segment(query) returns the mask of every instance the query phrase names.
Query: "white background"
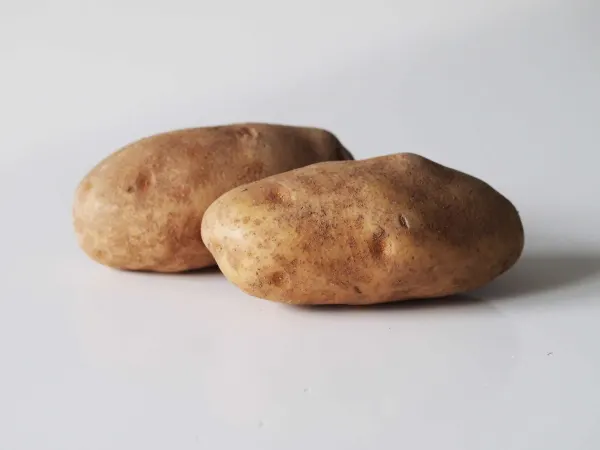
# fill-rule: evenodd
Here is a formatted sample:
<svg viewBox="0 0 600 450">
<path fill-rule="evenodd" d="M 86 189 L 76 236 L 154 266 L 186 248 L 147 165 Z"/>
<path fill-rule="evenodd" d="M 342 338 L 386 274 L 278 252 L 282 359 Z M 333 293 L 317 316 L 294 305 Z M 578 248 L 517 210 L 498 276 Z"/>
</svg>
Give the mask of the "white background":
<svg viewBox="0 0 600 450">
<path fill-rule="evenodd" d="M 599 1 L 501 0 L 397 0 L 284 2 L 122 1 L 0 1 L 0 242 L 0 450 L 308 449 L 583 450 L 600 448 L 600 176 L 600 5 Z M 322 126 L 333 130 L 358 158 L 411 150 L 484 179 L 513 200 L 523 216 L 527 244 L 522 260 L 513 270 L 482 290 L 444 301 L 412 302 L 384 308 L 298 309 L 254 299 L 238 291 L 217 272 L 168 276 L 116 272 L 90 262 L 76 246 L 69 213 L 75 186 L 91 167 L 116 148 L 143 136 L 171 129 L 248 120 Z"/>
</svg>

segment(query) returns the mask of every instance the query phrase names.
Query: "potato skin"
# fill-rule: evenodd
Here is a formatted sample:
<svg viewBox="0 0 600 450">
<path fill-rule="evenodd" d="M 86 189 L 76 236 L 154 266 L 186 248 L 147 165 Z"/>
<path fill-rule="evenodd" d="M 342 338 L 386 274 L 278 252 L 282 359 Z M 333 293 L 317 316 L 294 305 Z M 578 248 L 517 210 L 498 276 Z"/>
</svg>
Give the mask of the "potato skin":
<svg viewBox="0 0 600 450">
<path fill-rule="evenodd" d="M 510 268 L 520 256 L 524 243 L 523 227 L 517 211 L 508 200 L 483 181 L 414 154 L 404 153 L 359 161 L 325 162 L 271 177 L 232 190 L 220 197 L 207 209 L 202 226 L 203 239 L 226 277 L 250 295 L 291 304 L 339 304 L 362 305 L 418 298 L 440 297 L 480 287 Z"/>
<path fill-rule="evenodd" d="M 323 161 L 353 158 L 332 133 L 320 129 L 256 123 L 230 125 L 180 130 L 151 136 L 128 145 L 99 163 L 81 182 L 76 191 L 73 209 L 74 226 L 80 247 L 93 259 L 103 264 L 120 269 L 166 272 L 184 271 L 214 265 L 214 259 L 201 241 L 201 221 L 206 208 L 219 196 L 234 187 L 285 171 Z"/>
</svg>

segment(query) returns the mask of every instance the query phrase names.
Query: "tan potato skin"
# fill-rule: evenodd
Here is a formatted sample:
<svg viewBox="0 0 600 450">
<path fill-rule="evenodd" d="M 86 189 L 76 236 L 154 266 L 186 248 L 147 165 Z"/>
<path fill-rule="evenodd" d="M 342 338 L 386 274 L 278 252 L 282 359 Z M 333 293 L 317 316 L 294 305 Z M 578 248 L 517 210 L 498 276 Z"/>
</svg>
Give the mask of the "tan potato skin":
<svg viewBox="0 0 600 450">
<path fill-rule="evenodd" d="M 74 225 L 79 244 L 90 257 L 103 264 L 121 269 L 166 272 L 184 271 L 214 265 L 214 259 L 201 241 L 201 221 L 206 208 L 219 196 L 234 187 L 272 175 L 318 162 L 353 158 L 350 154 L 332 134 L 322 129 L 251 123 L 224 126 L 187 129 L 155 135 L 135 142 L 116 152 L 100 163 L 85 177 L 77 188 L 73 208 Z"/>
<path fill-rule="evenodd" d="M 407 153 L 356 161 L 320 163 L 239 187 L 223 195 L 207 209 L 202 226 L 203 239 L 226 277 L 250 295 L 291 304 L 339 304 L 362 305 L 416 298 L 438 297 L 466 291 L 482 286 L 511 267 L 520 256 L 524 243 L 523 227 L 516 209 L 506 198 L 482 181 L 414 154 Z"/>
</svg>

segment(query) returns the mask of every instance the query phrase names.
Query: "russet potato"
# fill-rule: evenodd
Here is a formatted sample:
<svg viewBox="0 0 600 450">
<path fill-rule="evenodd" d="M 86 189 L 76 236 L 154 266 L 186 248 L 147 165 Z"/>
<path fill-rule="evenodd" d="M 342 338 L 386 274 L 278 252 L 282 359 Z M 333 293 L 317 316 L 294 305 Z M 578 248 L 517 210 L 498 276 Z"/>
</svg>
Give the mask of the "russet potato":
<svg viewBox="0 0 600 450">
<path fill-rule="evenodd" d="M 120 269 L 172 272 L 201 268 L 215 264 L 213 258 L 201 241 L 201 221 L 206 208 L 219 196 L 234 187 L 282 172 L 323 161 L 353 158 L 332 133 L 319 129 L 266 124 L 248 123 L 224 126 L 187 129 L 155 135 L 133 143 L 116 152 L 100 163 L 82 180 L 76 191 L 73 209 L 74 225 L 80 246 L 92 258 L 100 263 Z"/>
<path fill-rule="evenodd" d="M 484 285 L 510 268 L 520 256 L 524 243 L 524 233 L 519 214 L 511 202 L 483 181 L 414 154 L 404 153 L 358 161 L 324 162 L 277 175 L 233 189 L 220 197 L 205 212 L 202 227 L 202 238 L 226 277 L 250 295 L 291 304 L 342 304 L 361 305 L 417 298 L 439 297 L 471 290 Z"/>
</svg>

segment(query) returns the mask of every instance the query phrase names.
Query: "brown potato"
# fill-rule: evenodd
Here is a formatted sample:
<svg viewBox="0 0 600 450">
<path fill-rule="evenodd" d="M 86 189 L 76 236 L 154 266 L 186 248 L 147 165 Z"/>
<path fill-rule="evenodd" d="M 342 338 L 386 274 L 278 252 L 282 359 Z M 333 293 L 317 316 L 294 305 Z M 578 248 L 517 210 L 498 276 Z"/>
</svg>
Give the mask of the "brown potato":
<svg viewBox="0 0 600 450">
<path fill-rule="evenodd" d="M 226 126 L 187 129 L 152 136 L 130 144 L 98 164 L 82 181 L 77 189 L 73 208 L 74 224 L 80 246 L 93 259 L 103 264 L 121 269 L 172 272 L 201 268 L 215 264 L 213 258 L 202 242 L 200 230 L 202 217 L 207 207 L 222 194 L 234 187 L 275 174 L 322 161 L 352 159 L 351 155 L 331 133 L 321 129 L 249 123 Z"/>
<path fill-rule="evenodd" d="M 444 296 L 480 287 L 510 268 L 520 256 L 524 243 L 523 227 L 517 211 L 508 200 L 483 181 L 416 155 L 407 153 L 356 161 L 319 163 L 239 187 L 221 196 L 206 211 L 202 226 L 202 237 L 226 277 L 250 295 L 292 304 L 346 304 L 361 305 L 409 299 Z"/>
</svg>

